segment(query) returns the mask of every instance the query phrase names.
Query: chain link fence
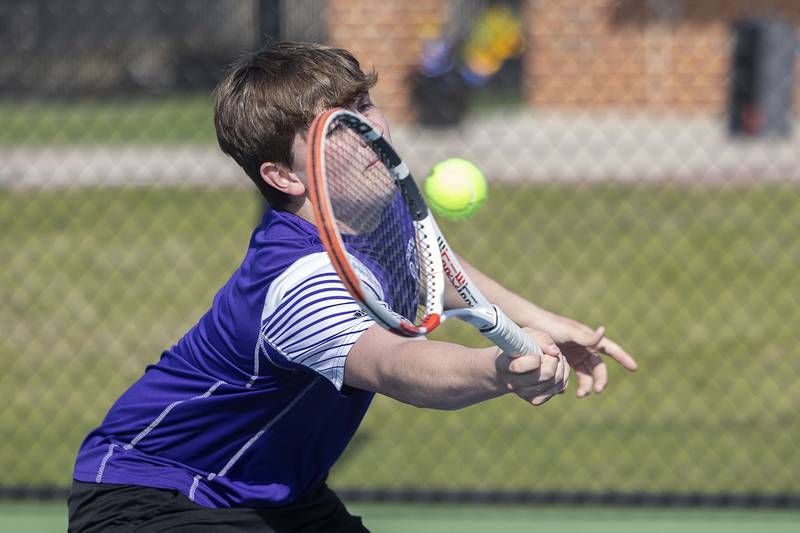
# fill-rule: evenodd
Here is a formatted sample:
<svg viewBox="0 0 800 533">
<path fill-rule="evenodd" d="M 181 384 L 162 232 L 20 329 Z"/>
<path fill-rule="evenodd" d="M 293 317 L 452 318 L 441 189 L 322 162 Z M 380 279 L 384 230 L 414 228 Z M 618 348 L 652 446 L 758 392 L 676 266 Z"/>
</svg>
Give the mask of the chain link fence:
<svg viewBox="0 0 800 533">
<path fill-rule="evenodd" d="M 424 411 L 379 397 L 331 476 L 331 484 L 361 498 L 465 497 L 653 502 L 665 494 L 668 501 L 771 502 L 796 505 L 800 496 L 800 269 L 800 147 L 796 133 L 795 36 L 800 10 L 793 2 L 657 0 L 529 1 L 427 0 L 416 3 L 348 1 L 15 1 L 0 5 L 0 191 L 0 332 L 0 494 L 67 489 L 77 448 L 116 398 L 199 318 L 242 257 L 263 205 L 244 173 L 215 146 L 210 91 L 234 56 L 275 39 L 317 40 L 348 48 L 380 74 L 375 100 L 388 111 L 395 143 L 418 177 L 447 157 L 467 157 L 484 170 L 490 181 L 489 201 L 469 221 L 440 221 L 454 248 L 478 267 L 539 305 L 589 324 L 601 326 L 639 360 L 640 372 L 630 376 L 612 365 L 608 392 L 578 401 L 571 390 L 538 410 L 508 397 L 456 412 Z M 465 327 L 449 323 L 435 337 L 477 346 L 484 342 Z"/>
</svg>

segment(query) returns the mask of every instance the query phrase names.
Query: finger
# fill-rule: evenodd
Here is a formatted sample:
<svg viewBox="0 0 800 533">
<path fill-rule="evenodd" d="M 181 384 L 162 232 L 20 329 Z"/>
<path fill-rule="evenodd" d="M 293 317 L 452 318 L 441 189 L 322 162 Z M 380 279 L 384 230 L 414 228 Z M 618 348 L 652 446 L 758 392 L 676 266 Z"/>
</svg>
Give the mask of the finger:
<svg viewBox="0 0 800 533">
<path fill-rule="evenodd" d="M 553 394 L 548 394 L 536 397 L 531 402 L 532 405 L 536 406 L 540 406 L 542 405 L 551 399 L 556 393 L 551 393 Z"/>
<path fill-rule="evenodd" d="M 556 357 L 562 354 L 559 348 L 554 342 L 550 344 L 545 344 L 539 345 L 545 355 Z"/>
<path fill-rule="evenodd" d="M 608 381 L 608 374 L 607 365 L 601 361 L 600 363 L 592 367 L 591 371 L 594 382 L 594 391 L 598 393 L 602 392 L 606 386 Z"/>
<path fill-rule="evenodd" d="M 525 328 L 525 332 L 535 341 L 545 354 L 553 356 L 558 356 L 561 352 L 551 335 L 547 332 L 540 330 Z"/>
<path fill-rule="evenodd" d="M 563 393 L 567 387 L 569 383 L 569 378 L 571 374 L 572 369 L 569 363 L 565 357 L 563 357 L 564 361 L 564 369 L 563 378 L 561 382 L 562 385 L 559 393 Z"/>
<path fill-rule="evenodd" d="M 576 367 L 576 372 L 578 383 L 576 394 L 577 398 L 583 398 L 591 394 L 593 382 L 590 369 L 584 364 L 582 364 L 578 367 Z"/>
<path fill-rule="evenodd" d="M 635 360 L 623 349 L 616 343 L 608 338 L 604 338 L 597 347 L 598 350 L 614 359 L 618 363 L 629 371 L 635 371 L 638 366 Z"/>
<path fill-rule="evenodd" d="M 592 331 L 591 329 L 587 328 L 588 331 L 584 331 L 576 337 L 575 341 L 584 346 L 595 346 L 602 341 L 605 335 L 606 330 L 604 326 L 599 326 L 596 330 Z"/>
<path fill-rule="evenodd" d="M 527 372 L 523 381 L 513 386 L 509 386 L 509 389 L 514 390 L 521 396 L 529 398 L 555 387 L 560 388 L 559 392 L 565 388 L 568 384 L 569 374 L 571 369 L 565 357 L 561 356 L 556 358 L 545 355 L 546 365 L 540 368 L 538 372 Z"/>
<path fill-rule="evenodd" d="M 583 362 L 590 371 L 591 371 L 597 366 L 604 363 L 603 358 L 596 354 L 598 353 L 589 352 L 589 355 Z"/>
<path fill-rule="evenodd" d="M 548 394 L 551 390 L 555 388 L 552 382 L 539 382 L 534 384 L 529 385 L 516 389 L 514 392 L 527 402 L 532 403 L 534 399 Z"/>
<path fill-rule="evenodd" d="M 512 360 L 508 368 L 512 373 L 521 374 L 531 372 L 540 368 L 542 358 L 536 354 L 531 354 L 518 357 Z"/>
<path fill-rule="evenodd" d="M 553 379 L 557 384 L 561 384 L 563 390 L 563 385 L 565 381 L 568 377 L 569 366 L 566 360 L 563 356 L 560 356 Z"/>
<path fill-rule="evenodd" d="M 558 383 L 557 385 L 553 386 L 547 390 L 543 393 L 533 398 L 531 402 L 533 406 L 539 406 L 545 403 L 549 400 L 554 396 L 560 393 L 563 389 L 563 383 Z"/>
<path fill-rule="evenodd" d="M 569 377 L 570 367 L 565 358 L 561 357 L 555 374 L 552 380 L 548 381 L 549 387 L 541 396 L 550 396 L 562 393 L 567 386 Z"/>
<path fill-rule="evenodd" d="M 559 364 L 562 357 L 555 357 L 547 355 L 542 357 L 542 361 L 540 371 L 540 381 L 547 381 L 553 379 L 555 375 Z"/>
<path fill-rule="evenodd" d="M 564 376 L 564 369 L 565 361 L 562 355 L 561 357 L 560 355 L 553 378 L 556 383 L 562 383 Z"/>
</svg>

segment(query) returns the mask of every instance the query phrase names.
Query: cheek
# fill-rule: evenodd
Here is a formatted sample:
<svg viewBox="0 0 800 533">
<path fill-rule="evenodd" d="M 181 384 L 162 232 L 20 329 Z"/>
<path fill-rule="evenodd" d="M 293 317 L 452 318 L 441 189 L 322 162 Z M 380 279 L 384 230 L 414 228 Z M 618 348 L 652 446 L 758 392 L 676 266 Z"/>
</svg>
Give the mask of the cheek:
<svg viewBox="0 0 800 533">
<path fill-rule="evenodd" d="M 305 179 L 306 173 L 306 163 L 305 158 L 295 158 L 293 163 L 292 172 L 302 179 Z"/>
<path fill-rule="evenodd" d="M 306 166 L 304 161 L 302 164 L 297 164 L 292 170 L 291 174 L 303 184 L 307 187 L 308 185 L 308 179 L 306 173 Z"/>
<path fill-rule="evenodd" d="M 389 127 L 385 116 L 381 111 L 375 112 L 374 122 L 378 124 L 387 140 L 391 141 L 391 136 Z"/>
</svg>

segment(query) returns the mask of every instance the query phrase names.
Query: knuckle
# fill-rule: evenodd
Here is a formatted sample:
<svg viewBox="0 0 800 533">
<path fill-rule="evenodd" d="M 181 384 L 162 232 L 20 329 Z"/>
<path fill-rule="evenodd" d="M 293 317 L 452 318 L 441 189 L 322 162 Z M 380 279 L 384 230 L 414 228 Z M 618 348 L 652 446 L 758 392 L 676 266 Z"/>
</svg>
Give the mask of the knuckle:
<svg viewBox="0 0 800 533">
<path fill-rule="evenodd" d="M 539 331 L 539 338 L 543 345 L 544 344 L 553 344 L 554 342 L 552 337 L 549 333 L 541 331 L 540 333 Z"/>
</svg>

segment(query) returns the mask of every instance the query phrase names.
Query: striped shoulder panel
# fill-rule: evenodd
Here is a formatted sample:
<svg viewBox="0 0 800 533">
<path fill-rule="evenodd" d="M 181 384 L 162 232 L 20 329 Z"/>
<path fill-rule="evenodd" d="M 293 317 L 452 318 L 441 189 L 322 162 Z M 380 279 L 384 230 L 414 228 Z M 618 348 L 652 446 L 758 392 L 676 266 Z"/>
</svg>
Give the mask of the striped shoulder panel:
<svg viewBox="0 0 800 533">
<path fill-rule="evenodd" d="M 305 366 L 324 376 L 340 389 L 343 383 L 345 359 L 349 350 L 363 333 L 374 323 L 347 291 L 333 268 L 326 252 L 321 252 L 305 256 L 294 263 L 271 284 L 266 296 L 261 319 L 261 338 L 287 359 Z M 383 300 L 383 292 L 374 275 L 365 267 L 357 269 L 363 283 L 379 300 Z"/>
</svg>

